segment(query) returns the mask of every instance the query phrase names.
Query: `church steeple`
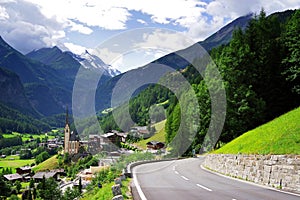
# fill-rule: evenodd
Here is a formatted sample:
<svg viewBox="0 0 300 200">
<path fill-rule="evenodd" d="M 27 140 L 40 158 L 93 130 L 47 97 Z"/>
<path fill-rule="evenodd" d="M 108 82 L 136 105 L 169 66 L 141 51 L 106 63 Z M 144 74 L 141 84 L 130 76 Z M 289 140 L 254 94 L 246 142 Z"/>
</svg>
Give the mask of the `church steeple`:
<svg viewBox="0 0 300 200">
<path fill-rule="evenodd" d="M 69 124 L 68 113 L 68 105 L 66 108 L 66 119 L 65 123 L 66 125 Z"/>
<path fill-rule="evenodd" d="M 66 113 L 66 122 L 64 132 L 64 151 L 65 153 L 69 153 L 69 149 L 70 133 L 70 129 L 68 115 L 68 108 L 67 106 Z"/>
</svg>

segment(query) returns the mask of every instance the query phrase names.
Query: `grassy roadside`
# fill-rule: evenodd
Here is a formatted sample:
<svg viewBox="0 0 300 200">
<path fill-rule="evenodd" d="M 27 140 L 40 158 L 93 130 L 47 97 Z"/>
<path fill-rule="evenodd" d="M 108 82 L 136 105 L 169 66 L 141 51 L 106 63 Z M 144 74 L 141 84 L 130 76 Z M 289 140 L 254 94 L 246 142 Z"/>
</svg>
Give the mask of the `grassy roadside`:
<svg viewBox="0 0 300 200">
<path fill-rule="evenodd" d="M 105 184 L 104 184 L 102 188 L 93 188 L 95 189 L 84 194 L 85 195 L 81 198 L 79 199 L 84 200 L 106 200 L 111 199 L 113 198 L 112 189 L 111 189 L 114 184 L 112 181 L 111 183 Z M 121 187 L 122 194 L 124 199 L 131 200 L 132 198 L 131 194 L 130 193 L 129 187 L 131 179 L 127 179 L 123 181 L 122 182 L 122 189 Z"/>
<path fill-rule="evenodd" d="M 221 148 L 211 153 L 230 154 L 239 154 L 237 153 L 249 154 L 296 154 L 300 155 L 300 107 L 299 107 L 269 122 L 250 131 L 249 131 L 225 145 Z"/>
</svg>

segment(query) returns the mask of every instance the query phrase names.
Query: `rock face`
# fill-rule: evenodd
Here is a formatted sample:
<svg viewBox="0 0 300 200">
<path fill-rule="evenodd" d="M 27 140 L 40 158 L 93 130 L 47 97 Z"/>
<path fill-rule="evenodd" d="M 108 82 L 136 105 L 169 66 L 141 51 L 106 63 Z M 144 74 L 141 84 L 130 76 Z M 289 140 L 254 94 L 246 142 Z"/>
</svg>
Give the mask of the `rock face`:
<svg viewBox="0 0 300 200">
<path fill-rule="evenodd" d="M 207 156 L 204 162 L 204 166 L 210 169 L 226 175 L 250 181 L 255 183 L 269 186 L 289 191 L 300 192 L 300 155 L 239 155 L 217 154 L 213 154 Z"/>
</svg>

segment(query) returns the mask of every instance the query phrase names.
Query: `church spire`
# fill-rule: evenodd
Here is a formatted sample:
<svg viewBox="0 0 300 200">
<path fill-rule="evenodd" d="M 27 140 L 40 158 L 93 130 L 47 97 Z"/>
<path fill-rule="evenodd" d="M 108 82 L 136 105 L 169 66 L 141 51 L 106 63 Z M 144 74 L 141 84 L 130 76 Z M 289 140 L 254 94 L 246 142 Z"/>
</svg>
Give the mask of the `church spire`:
<svg viewBox="0 0 300 200">
<path fill-rule="evenodd" d="M 68 113 L 68 107 L 67 105 L 66 112 L 66 125 L 69 124 Z"/>
</svg>

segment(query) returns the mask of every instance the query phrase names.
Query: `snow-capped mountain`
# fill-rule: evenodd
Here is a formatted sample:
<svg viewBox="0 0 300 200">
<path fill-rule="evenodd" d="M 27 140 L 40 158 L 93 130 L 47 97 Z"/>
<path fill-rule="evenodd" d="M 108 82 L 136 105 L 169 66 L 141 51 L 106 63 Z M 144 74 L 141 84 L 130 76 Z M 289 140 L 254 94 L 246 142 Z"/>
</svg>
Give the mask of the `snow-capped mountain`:
<svg viewBox="0 0 300 200">
<path fill-rule="evenodd" d="M 84 67 L 88 69 L 92 68 L 103 69 L 106 76 L 107 75 L 113 77 L 120 74 L 121 72 L 114 68 L 110 65 L 104 63 L 98 56 L 94 55 L 93 55 L 86 50 L 83 54 L 79 55 L 73 54 L 74 59 L 75 59 Z"/>
</svg>

